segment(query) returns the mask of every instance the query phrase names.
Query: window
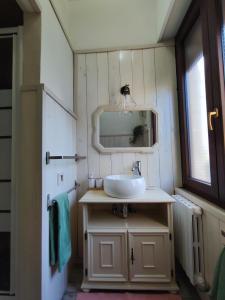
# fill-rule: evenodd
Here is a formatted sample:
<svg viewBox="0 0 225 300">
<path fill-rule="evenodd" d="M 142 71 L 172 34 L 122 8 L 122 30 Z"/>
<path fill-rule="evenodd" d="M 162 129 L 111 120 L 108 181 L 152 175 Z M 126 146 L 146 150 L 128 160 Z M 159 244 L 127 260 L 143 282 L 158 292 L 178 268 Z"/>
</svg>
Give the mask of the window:
<svg viewBox="0 0 225 300">
<path fill-rule="evenodd" d="M 220 206 L 225 207 L 225 141 L 224 135 L 225 129 L 225 123 L 222 117 L 225 113 L 224 82 L 224 72 L 223 57 L 225 59 L 225 0 L 194 0 L 191 5 L 183 21 L 176 37 L 176 52 L 179 111 L 181 144 L 183 183 L 185 188 L 204 197 Z M 223 10 L 224 16 L 220 15 Z"/>
<path fill-rule="evenodd" d="M 203 51 L 202 46 L 202 38 L 201 25 L 199 19 L 193 26 L 190 32 L 184 40 L 185 62 L 185 69 L 186 73 L 185 80 L 187 116 L 187 121 L 189 128 L 188 133 L 190 160 L 190 176 L 195 179 L 211 184 L 210 164 L 209 155 L 209 143 L 208 134 L 207 113 L 206 92 L 205 83 L 205 68 Z"/>
</svg>

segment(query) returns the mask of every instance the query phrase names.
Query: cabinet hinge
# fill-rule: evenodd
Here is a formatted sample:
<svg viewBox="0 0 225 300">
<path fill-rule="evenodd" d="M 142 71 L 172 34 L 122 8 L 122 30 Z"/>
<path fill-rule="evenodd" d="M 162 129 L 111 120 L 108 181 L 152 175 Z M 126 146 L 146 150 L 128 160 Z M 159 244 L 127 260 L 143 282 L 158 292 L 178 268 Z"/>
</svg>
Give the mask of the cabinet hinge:
<svg viewBox="0 0 225 300">
<path fill-rule="evenodd" d="M 85 276 L 89 275 L 88 274 L 88 270 L 89 269 L 85 268 Z"/>
<path fill-rule="evenodd" d="M 87 240 L 87 232 L 86 230 L 84 236 L 85 240 Z"/>
<path fill-rule="evenodd" d="M 169 237 L 169 239 L 172 240 L 172 234 L 170 232 Z"/>
<path fill-rule="evenodd" d="M 173 277 L 174 276 L 174 272 L 172 268 L 171 273 L 171 277 Z"/>
</svg>

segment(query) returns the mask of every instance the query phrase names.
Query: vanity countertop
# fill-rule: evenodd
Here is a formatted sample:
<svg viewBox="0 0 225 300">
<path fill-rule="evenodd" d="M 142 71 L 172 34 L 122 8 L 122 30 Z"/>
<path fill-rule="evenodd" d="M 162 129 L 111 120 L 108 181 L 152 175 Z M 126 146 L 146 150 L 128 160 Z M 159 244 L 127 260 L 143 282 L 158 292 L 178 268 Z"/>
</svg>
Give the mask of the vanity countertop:
<svg viewBox="0 0 225 300">
<path fill-rule="evenodd" d="M 106 194 L 103 190 L 91 190 L 85 193 L 85 195 L 78 201 L 81 203 L 172 203 L 176 201 L 168 194 L 162 190 L 158 188 L 151 188 L 146 190 L 145 190 L 144 194 L 141 195 L 137 197 L 130 199 L 124 199 L 114 198 L 107 195 Z"/>
</svg>

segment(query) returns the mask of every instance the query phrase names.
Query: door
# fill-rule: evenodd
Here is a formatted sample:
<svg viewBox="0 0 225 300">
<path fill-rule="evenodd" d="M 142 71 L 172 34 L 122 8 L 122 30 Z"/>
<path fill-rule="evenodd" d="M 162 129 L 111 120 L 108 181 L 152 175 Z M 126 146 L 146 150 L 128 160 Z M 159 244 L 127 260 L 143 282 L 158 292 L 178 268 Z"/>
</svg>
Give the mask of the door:
<svg viewBox="0 0 225 300">
<path fill-rule="evenodd" d="M 129 260 L 130 274 L 129 274 L 131 282 L 169 282 L 171 279 L 171 250 L 169 238 L 169 233 L 149 233 L 129 232 Z"/>
<path fill-rule="evenodd" d="M 15 218 L 15 201 L 16 195 L 15 184 L 16 180 L 15 171 L 15 164 L 16 139 L 15 135 L 16 129 L 16 119 L 15 121 L 16 105 L 16 48 L 17 36 L 7 30 L 5 33 L 4 29 L 0 29 L 0 68 L 1 72 L 0 77 L 0 294 L 7 292 L 11 294 L 15 292 L 14 288 L 15 272 Z"/>
<path fill-rule="evenodd" d="M 125 230 L 122 230 L 118 232 L 88 232 L 88 281 L 107 281 L 122 282 L 127 281 L 127 234 Z"/>
</svg>

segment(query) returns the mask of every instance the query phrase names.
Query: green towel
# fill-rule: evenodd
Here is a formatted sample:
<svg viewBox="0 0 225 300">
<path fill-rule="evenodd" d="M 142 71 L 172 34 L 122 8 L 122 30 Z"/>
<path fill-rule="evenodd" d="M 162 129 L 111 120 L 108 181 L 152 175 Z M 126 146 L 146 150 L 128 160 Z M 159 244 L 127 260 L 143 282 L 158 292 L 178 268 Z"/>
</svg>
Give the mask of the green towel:
<svg viewBox="0 0 225 300">
<path fill-rule="evenodd" d="M 68 261 L 71 256 L 71 244 L 70 223 L 70 219 L 68 193 L 64 193 L 57 196 L 53 199 L 54 201 L 49 213 L 49 225 L 50 247 L 50 262 L 51 266 L 55 266 L 58 262 L 58 268 L 61 273 L 63 267 Z"/>
<path fill-rule="evenodd" d="M 217 263 L 215 270 L 214 278 L 212 288 L 210 292 L 210 299 L 215 300 L 225 300 L 225 247 L 224 247 Z"/>
</svg>

